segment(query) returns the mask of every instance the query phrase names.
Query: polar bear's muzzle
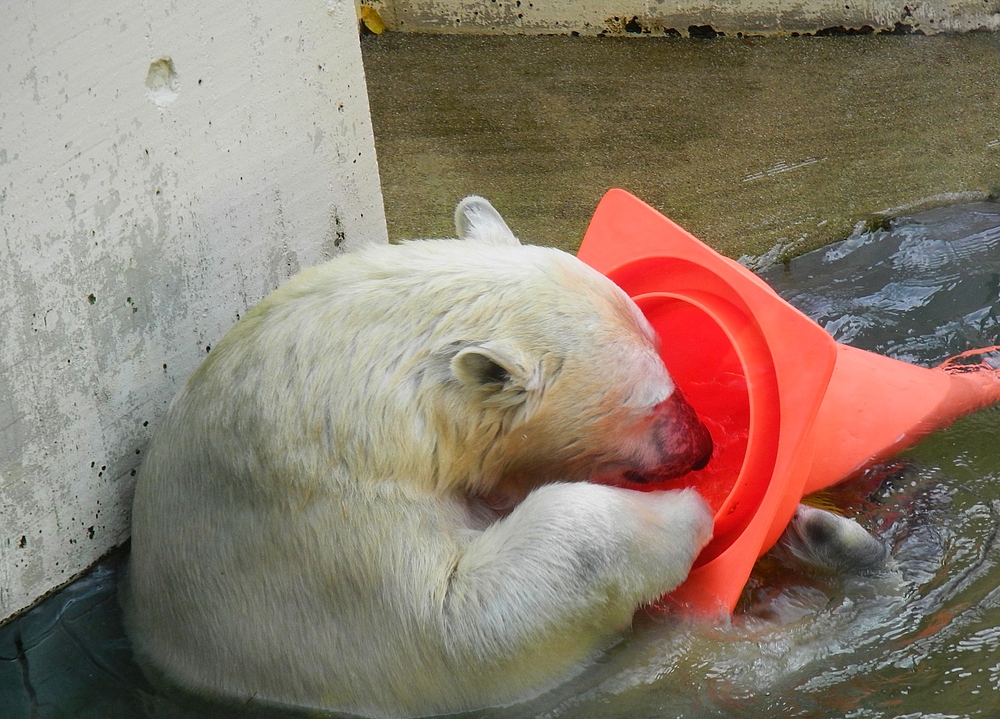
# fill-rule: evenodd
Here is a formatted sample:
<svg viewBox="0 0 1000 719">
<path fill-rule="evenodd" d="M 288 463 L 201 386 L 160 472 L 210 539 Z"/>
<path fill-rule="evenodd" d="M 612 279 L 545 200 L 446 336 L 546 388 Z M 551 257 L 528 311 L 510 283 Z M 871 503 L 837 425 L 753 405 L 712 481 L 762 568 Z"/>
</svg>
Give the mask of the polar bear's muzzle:
<svg viewBox="0 0 1000 719">
<path fill-rule="evenodd" d="M 713 452 L 713 440 L 708 430 L 697 416 L 693 408 L 685 399 L 679 390 L 675 389 L 667 399 L 657 405 L 654 411 L 654 430 L 658 447 L 659 463 L 648 472 L 644 473 L 646 481 L 667 479 L 679 476 L 691 471 L 702 469 L 708 464 Z"/>
</svg>

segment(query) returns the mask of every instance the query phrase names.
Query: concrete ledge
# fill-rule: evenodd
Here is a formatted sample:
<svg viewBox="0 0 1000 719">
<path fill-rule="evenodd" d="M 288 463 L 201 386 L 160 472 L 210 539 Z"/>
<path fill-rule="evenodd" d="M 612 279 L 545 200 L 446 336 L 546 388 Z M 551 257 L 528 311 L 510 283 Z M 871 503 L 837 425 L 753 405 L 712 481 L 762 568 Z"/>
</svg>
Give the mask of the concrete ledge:
<svg viewBox="0 0 1000 719">
<path fill-rule="evenodd" d="M 805 0 L 798 2 L 766 0 L 709 3 L 692 0 L 638 2 L 634 0 L 615 1 L 603 0 L 560 1 L 530 0 L 367 0 L 363 3 L 377 8 L 390 30 L 406 32 L 505 34 L 552 34 L 714 37 L 720 33 L 728 35 L 792 35 L 809 34 L 934 33 L 1000 29 L 1000 0 L 857 0 Z"/>
</svg>

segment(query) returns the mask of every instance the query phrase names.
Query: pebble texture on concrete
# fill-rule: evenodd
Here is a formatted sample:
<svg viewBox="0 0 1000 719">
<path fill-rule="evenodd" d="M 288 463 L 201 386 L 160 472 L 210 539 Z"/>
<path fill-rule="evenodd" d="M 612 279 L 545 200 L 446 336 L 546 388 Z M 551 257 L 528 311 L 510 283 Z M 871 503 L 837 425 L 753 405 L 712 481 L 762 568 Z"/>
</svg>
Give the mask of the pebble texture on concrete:
<svg viewBox="0 0 1000 719">
<path fill-rule="evenodd" d="M 707 2 L 703 0 L 596 0 L 491 0 L 487 3 L 465 0 L 364 0 L 381 12 L 390 30 L 409 32 L 528 34 L 636 35 L 701 37 L 718 33 L 784 35 L 795 33 L 823 34 L 833 32 L 919 32 L 929 34 L 981 29 L 994 30 L 1000 28 L 1000 0 L 850 0 L 741 0 L 737 2 Z"/>
</svg>

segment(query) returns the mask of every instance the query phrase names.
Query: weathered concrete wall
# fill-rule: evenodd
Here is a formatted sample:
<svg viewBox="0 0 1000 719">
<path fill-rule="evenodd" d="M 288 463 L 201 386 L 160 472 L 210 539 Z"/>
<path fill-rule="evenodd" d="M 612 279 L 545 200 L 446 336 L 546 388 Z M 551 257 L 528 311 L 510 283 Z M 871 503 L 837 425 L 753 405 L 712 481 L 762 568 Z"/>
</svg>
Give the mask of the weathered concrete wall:
<svg viewBox="0 0 1000 719">
<path fill-rule="evenodd" d="M 563 33 L 626 35 L 688 35 L 712 37 L 715 33 L 776 35 L 850 31 L 873 32 L 922 32 L 928 34 L 979 29 L 1000 30 L 1000 0 L 770 0 L 748 0 L 709 2 L 698 0 L 527 0 L 362 0 L 379 11 L 390 30 L 414 32 L 522 33 L 526 34 Z"/>
<path fill-rule="evenodd" d="M 0 481 L 0 620 L 60 585 L 126 539 L 134 475 L 151 430 L 183 380 L 239 315 L 293 272 L 359 243 L 385 240 L 385 226 L 353 2 L 342 0 L 231 3 L 226 0 L 174 0 L 162 3 L 136 3 L 129 0 L 11 0 L 0 5 Z"/>
</svg>

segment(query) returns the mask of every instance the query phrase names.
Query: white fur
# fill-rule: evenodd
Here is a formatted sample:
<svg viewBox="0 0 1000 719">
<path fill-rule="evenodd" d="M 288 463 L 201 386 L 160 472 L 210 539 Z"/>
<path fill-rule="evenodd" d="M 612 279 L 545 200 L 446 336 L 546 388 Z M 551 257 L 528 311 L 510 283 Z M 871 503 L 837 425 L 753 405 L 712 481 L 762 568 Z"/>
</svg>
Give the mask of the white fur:
<svg viewBox="0 0 1000 719">
<path fill-rule="evenodd" d="M 888 558 L 888 549 L 883 542 L 870 534 L 855 520 L 800 503 L 776 550 L 815 568 L 837 573 L 858 572 L 870 572 L 883 566 Z"/>
<path fill-rule="evenodd" d="M 138 652 L 175 682 L 214 693 L 384 717 L 450 712 L 516 701 L 537 694 L 575 672 L 629 624 L 635 608 L 680 584 L 711 532 L 711 515 L 694 491 L 643 493 L 579 482 L 599 472 L 655 466 L 658 447 L 651 424 L 651 408 L 674 390 L 656 351 L 654 334 L 632 303 L 606 279 L 559 250 L 520 246 L 487 201 L 473 197 L 459 205 L 461 241 L 426 241 L 366 249 L 302 272 L 259 304 L 220 341 L 176 397 L 154 438 L 136 488 L 127 621 Z"/>
<path fill-rule="evenodd" d="M 469 240 L 494 243 L 502 245 L 516 245 L 520 244 L 502 217 L 488 201 L 481 197 L 475 196 L 470 196 L 463 199 L 456 208 L 454 218 L 458 237 Z"/>
</svg>

